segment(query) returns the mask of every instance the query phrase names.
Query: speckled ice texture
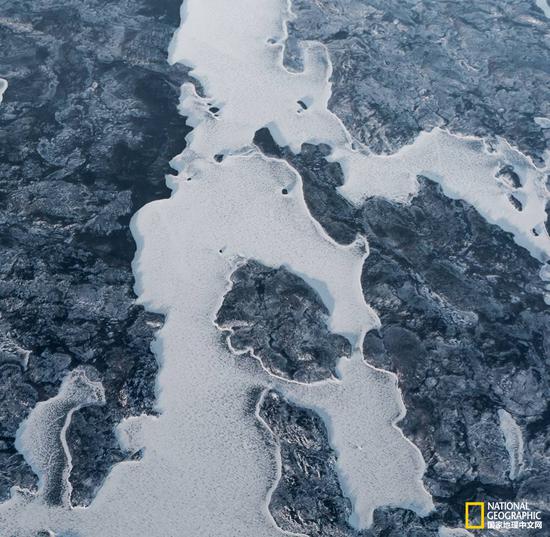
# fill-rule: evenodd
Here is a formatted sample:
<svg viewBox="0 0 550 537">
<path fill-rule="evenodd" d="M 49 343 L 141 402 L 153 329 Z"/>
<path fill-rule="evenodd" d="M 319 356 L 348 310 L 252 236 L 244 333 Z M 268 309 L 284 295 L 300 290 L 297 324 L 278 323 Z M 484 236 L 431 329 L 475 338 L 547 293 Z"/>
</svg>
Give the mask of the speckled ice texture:
<svg viewBox="0 0 550 537">
<path fill-rule="evenodd" d="M 4 397 L 9 434 L 1 441 L 12 497 L 0 506 L 0 533 L 15 537 L 240 536 L 382 537 L 461 535 L 464 500 L 526 500 L 548 520 L 548 399 L 550 226 L 547 151 L 548 55 L 542 34 L 549 28 L 542 2 L 435 2 L 267 0 L 185 0 L 165 65 L 160 60 L 174 14 L 172 3 L 122 2 L 109 11 L 93 1 L 71 4 L 75 41 L 83 35 L 86 46 L 57 45 L 48 33 L 63 13 L 45 0 L 1 21 L 15 63 L 21 48 L 42 70 L 8 65 L 0 80 L 4 128 L 17 124 L 5 150 L 4 175 L 26 178 L 6 193 L 5 244 L 2 351 L 3 377 L 17 398 Z M 184 150 L 170 161 L 177 174 L 166 177 L 171 197 L 146 203 L 129 224 L 138 249 L 132 264 L 136 302 L 129 289 L 128 220 L 133 208 L 162 195 L 160 172 L 173 145 Z M 29 121 L 23 83 L 35 70 L 49 81 L 39 100 L 52 115 L 34 110 Z M 142 183 L 124 190 L 102 179 L 102 169 Z M 57 72 L 65 57 L 85 69 L 59 78 Z M 156 114 L 160 128 L 142 137 L 143 120 Z M 168 105 L 182 79 L 178 112 Z M 92 338 L 110 342 L 98 349 Z M 25 137 L 36 139 L 27 151 Z"/>
</svg>

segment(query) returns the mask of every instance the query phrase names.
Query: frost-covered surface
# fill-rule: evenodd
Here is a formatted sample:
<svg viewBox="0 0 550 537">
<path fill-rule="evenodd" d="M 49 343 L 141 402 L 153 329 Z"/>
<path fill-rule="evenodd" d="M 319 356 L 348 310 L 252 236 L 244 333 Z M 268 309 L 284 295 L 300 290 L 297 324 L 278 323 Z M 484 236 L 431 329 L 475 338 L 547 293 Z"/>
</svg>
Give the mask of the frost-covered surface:
<svg viewBox="0 0 550 537">
<path fill-rule="evenodd" d="M 71 458 L 66 439 L 67 430 L 74 412 L 85 406 L 105 404 L 105 391 L 100 381 L 90 380 L 85 369 L 75 369 L 64 378 L 58 394 L 52 398 L 37 404 L 28 417 L 21 425 L 17 433 L 16 447 L 39 477 L 38 493 L 48 504 L 70 506 L 71 486 L 69 479 L 72 467 Z"/>
</svg>

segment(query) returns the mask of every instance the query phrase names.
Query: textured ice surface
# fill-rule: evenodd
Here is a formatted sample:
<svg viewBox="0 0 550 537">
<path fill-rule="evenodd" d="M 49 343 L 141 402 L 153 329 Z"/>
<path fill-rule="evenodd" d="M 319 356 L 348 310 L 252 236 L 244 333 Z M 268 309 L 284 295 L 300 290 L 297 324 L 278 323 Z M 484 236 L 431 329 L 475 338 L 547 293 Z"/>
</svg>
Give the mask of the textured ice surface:
<svg viewBox="0 0 550 537">
<path fill-rule="evenodd" d="M 73 413 L 84 406 L 105 403 L 104 389 L 100 382 L 91 381 L 83 369 L 75 369 L 65 378 L 57 396 L 39 403 L 21 425 L 17 434 L 16 446 L 39 478 L 39 488 L 38 493 L 48 503 L 68 506 L 70 501 L 70 484 L 68 480 L 71 469 L 71 460 L 65 437 Z"/>
<path fill-rule="evenodd" d="M 322 45 L 305 44 L 305 72 L 291 74 L 281 65 L 285 18 L 289 16 L 288 5 L 281 0 L 187 0 L 182 10 L 182 25 L 171 46 L 170 59 L 194 67 L 191 73 L 200 83 L 200 96 L 190 84 L 183 87 L 180 108 L 196 128 L 188 138 L 188 148 L 172 162 L 180 174 L 172 179 L 173 198 L 148 204 L 134 219 L 133 230 L 139 248 L 134 267 L 141 304 L 168 316 L 154 348 L 162 366 L 159 378 L 159 418 L 125 423 L 121 431 L 128 449 L 145 449 L 142 461 L 117 465 L 89 509 L 47 509 L 39 502 L 20 493 L 0 508 L 0 526 L 8 535 L 46 528 L 56 531 L 77 530 L 80 537 L 141 535 L 164 537 L 183 535 L 261 537 L 280 535 L 267 510 L 266 497 L 277 476 L 275 456 L 266 449 L 265 436 L 250 409 L 252 394 L 271 381 L 254 363 L 245 363 L 227 351 L 213 322 L 233 269 L 242 258 L 253 258 L 269 266 L 285 266 L 310 282 L 330 304 L 330 328 L 359 344 L 363 333 L 379 321 L 364 302 L 359 281 L 366 248 L 360 240 L 347 248 L 330 241 L 309 215 L 303 199 L 299 177 L 284 163 L 266 159 L 249 149 L 256 130 L 268 126 L 278 143 L 299 151 L 302 142 L 328 143 L 347 174 L 342 193 L 356 201 L 375 194 L 402 200 L 416 190 L 416 174 L 422 172 L 439 181 L 450 196 L 467 197 L 482 214 L 510 231 L 537 256 L 547 252 L 548 238 L 540 227 L 538 183 L 526 173 L 522 216 L 512 204 L 505 207 L 497 178 L 499 151 L 489 159 L 478 141 L 453 137 L 437 131 L 403 150 L 415 152 L 435 139 L 442 153 L 432 151 L 430 159 L 410 157 L 413 167 L 382 170 L 376 158 L 355 149 L 339 119 L 325 109 L 330 93 L 330 63 Z M 342 364 L 342 382 L 307 388 L 298 384 L 285 384 L 285 393 L 299 404 L 309 405 L 322 414 L 329 426 L 331 442 L 340 457 L 339 470 L 345 491 L 354 503 L 354 523 L 359 526 L 367 524 L 373 508 L 386 502 L 424 512 L 432 505 L 420 481 L 423 465 L 418 453 L 393 425 L 402 410 L 394 376 L 367 367 L 358 357 Z M 481 182 L 458 183 L 451 175 L 459 172 L 471 159 L 483 161 L 472 168 Z M 540 239 L 535 240 L 531 229 L 537 225 Z M 219 164 L 214 155 L 227 155 Z"/>
</svg>

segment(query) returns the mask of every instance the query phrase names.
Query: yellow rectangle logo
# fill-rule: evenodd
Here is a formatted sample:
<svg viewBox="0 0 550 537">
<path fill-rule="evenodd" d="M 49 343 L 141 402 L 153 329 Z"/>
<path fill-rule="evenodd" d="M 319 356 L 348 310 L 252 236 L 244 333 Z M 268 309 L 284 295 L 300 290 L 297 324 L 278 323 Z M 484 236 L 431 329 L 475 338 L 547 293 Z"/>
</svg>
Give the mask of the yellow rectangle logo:
<svg viewBox="0 0 550 537">
<path fill-rule="evenodd" d="M 484 529 L 485 523 L 485 507 L 484 502 L 465 502 L 465 529 Z M 469 511 L 470 507 L 480 507 L 480 522 L 477 526 L 470 523 L 469 515 Z"/>
</svg>

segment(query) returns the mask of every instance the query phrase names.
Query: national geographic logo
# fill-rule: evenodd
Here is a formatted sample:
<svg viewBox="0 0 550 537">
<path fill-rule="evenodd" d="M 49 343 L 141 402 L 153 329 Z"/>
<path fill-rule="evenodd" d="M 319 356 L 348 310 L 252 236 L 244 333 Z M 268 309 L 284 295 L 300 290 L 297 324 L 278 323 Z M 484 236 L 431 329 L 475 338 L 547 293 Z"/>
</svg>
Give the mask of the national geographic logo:
<svg viewBox="0 0 550 537">
<path fill-rule="evenodd" d="M 476 502 L 465 502 L 465 528 L 469 530 L 498 529 L 542 529 L 542 525 L 541 512 L 530 508 L 527 502 Z"/>
<path fill-rule="evenodd" d="M 485 525 L 485 506 L 484 502 L 465 502 L 465 529 L 484 529 Z"/>
</svg>

